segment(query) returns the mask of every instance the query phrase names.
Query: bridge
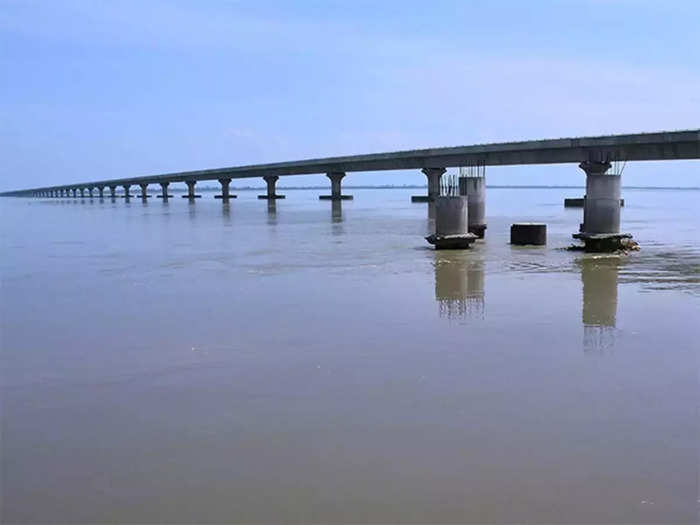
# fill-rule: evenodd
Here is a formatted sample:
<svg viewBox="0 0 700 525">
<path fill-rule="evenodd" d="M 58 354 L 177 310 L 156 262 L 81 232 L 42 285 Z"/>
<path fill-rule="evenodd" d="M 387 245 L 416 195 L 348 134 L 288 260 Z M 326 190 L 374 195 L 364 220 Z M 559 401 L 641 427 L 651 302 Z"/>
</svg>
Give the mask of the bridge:
<svg viewBox="0 0 700 525">
<path fill-rule="evenodd" d="M 236 196 L 229 193 L 229 185 L 232 179 L 261 177 L 267 182 L 267 193 L 259 198 L 268 199 L 283 198 L 275 192 L 277 177 L 307 174 L 326 174 L 331 182 L 331 196 L 321 196 L 334 201 L 350 197 L 341 194 L 341 179 L 349 172 L 421 169 L 428 179 L 428 200 L 434 198 L 439 192 L 440 177 L 448 167 L 578 163 L 588 174 L 591 169 L 596 173 L 613 161 L 647 161 L 693 159 L 700 159 L 700 129 L 690 130 L 526 141 L 437 148 L 346 156 L 180 172 L 72 183 L 4 192 L 0 196 L 31 197 L 44 197 L 85 196 L 86 190 L 91 197 L 95 189 L 101 198 L 105 188 L 110 188 L 112 198 L 116 196 L 116 188 L 122 187 L 127 198 L 131 196 L 129 190 L 131 186 L 140 186 L 142 198 L 147 198 L 147 185 L 160 184 L 162 191 L 160 197 L 168 199 L 167 187 L 171 183 L 184 182 L 188 187 L 187 199 L 197 198 L 194 190 L 196 182 L 218 180 L 222 187 L 222 194 L 217 197 L 227 200 Z"/>
</svg>

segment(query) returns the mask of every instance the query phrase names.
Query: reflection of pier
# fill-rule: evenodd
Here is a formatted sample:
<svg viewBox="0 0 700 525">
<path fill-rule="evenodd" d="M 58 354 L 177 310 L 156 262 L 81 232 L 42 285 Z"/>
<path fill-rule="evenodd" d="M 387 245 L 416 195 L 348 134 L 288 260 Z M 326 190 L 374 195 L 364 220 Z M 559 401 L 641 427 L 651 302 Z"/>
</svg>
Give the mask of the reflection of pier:
<svg viewBox="0 0 700 525">
<path fill-rule="evenodd" d="M 450 319 L 484 319 L 484 274 L 483 261 L 466 256 L 463 252 L 451 251 L 435 251 L 435 297 L 439 304 L 439 312 L 441 317 L 446 317 Z"/>
<path fill-rule="evenodd" d="M 583 300 L 582 319 L 584 330 L 583 343 L 585 352 L 603 352 L 614 348 L 617 305 L 617 292 L 618 274 L 620 261 L 618 257 L 594 258 L 584 257 L 581 262 L 581 274 L 583 286 Z"/>
</svg>

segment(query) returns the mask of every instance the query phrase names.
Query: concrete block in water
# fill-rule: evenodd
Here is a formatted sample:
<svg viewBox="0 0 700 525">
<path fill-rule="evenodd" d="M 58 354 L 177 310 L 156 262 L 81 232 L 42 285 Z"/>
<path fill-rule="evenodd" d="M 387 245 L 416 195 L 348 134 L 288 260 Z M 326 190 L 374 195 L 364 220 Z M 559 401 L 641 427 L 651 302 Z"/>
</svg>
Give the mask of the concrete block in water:
<svg viewBox="0 0 700 525">
<path fill-rule="evenodd" d="M 564 198 L 564 207 L 571 207 L 582 208 L 584 205 L 584 198 Z M 620 207 L 624 207 L 625 203 L 623 197 L 620 200 Z"/>
<path fill-rule="evenodd" d="M 277 194 L 273 195 L 269 195 L 265 194 L 266 195 L 258 195 L 258 199 L 267 200 L 285 199 L 286 197 L 285 195 L 281 195 Z"/>
<path fill-rule="evenodd" d="M 233 199 L 237 198 L 237 195 L 231 194 L 229 194 L 228 197 L 229 199 Z M 214 198 L 217 199 L 222 199 L 225 197 L 222 195 L 215 195 Z"/>
<path fill-rule="evenodd" d="M 564 207 L 575 207 L 582 208 L 584 205 L 584 198 L 565 198 L 564 201 Z"/>
<path fill-rule="evenodd" d="M 416 203 L 421 203 L 432 202 L 433 199 L 430 196 L 426 195 L 413 195 L 415 196 L 411 196 L 411 202 Z"/>
<path fill-rule="evenodd" d="M 542 223 L 517 223 L 511 225 L 510 238 L 510 243 L 513 245 L 538 245 L 536 246 L 546 245 L 546 224 Z"/>
</svg>

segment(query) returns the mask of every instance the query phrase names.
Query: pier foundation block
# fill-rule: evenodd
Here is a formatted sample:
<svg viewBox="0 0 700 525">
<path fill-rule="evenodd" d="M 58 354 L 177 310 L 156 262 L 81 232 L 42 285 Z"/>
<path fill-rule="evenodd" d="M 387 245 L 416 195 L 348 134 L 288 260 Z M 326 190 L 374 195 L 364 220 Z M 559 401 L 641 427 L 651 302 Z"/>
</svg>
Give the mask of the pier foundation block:
<svg viewBox="0 0 700 525">
<path fill-rule="evenodd" d="M 541 246 L 546 244 L 547 235 L 546 234 L 546 224 L 542 223 L 517 223 L 511 225 L 510 234 L 510 244 L 519 246 L 528 245 Z"/>
</svg>

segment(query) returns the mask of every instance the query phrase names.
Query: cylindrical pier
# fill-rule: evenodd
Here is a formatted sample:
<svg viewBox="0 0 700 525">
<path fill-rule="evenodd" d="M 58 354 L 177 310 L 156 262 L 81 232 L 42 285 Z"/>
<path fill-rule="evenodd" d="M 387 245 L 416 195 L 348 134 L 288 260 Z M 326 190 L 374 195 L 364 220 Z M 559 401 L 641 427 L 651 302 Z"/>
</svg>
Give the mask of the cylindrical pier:
<svg viewBox="0 0 700 525">
<path fill-rule="evenodd" d="M 425 238 L 428 242 L 435 245 L 436 249 L 461 249 L 468 248 L 471 243 L 476 239 L 476 236 L 468 231 L 468 198 L 465 196 L 440 196 L 435 199 L 435 234 Z"/>
<path fill-rule="evenodd" d="M 460 194 L 468 196 L 469 231 L 478 237 L 483 238 L 487 227 L 485 218 L 486 185 L 484 176 L 461 176 L 459 180 L 460 186 Z"/>
<path fill-rule="evenodd" d="M 620 233 L 620 209 L 621 175 L 610 175 L 602 173 L 587 173 L 586 182 L 586 197 L 584 201 L 584 233 Z"/>
<path fill-rule="evenodd" d="M 638 249 L 637 244 L 631 240 L 631 234 L 620 233 L 621 187 L 621 176 L 617 174 L 605 174 L 612 165 L 607 161 L 584 161 L 579 166 L 586 174 L 586 193 L 583 206 L 583 222 L 579 232 L 572 236 L 585 242 L 585 251 L 594 252 L 610 252 L 619 250 Z"/>
</svg>

